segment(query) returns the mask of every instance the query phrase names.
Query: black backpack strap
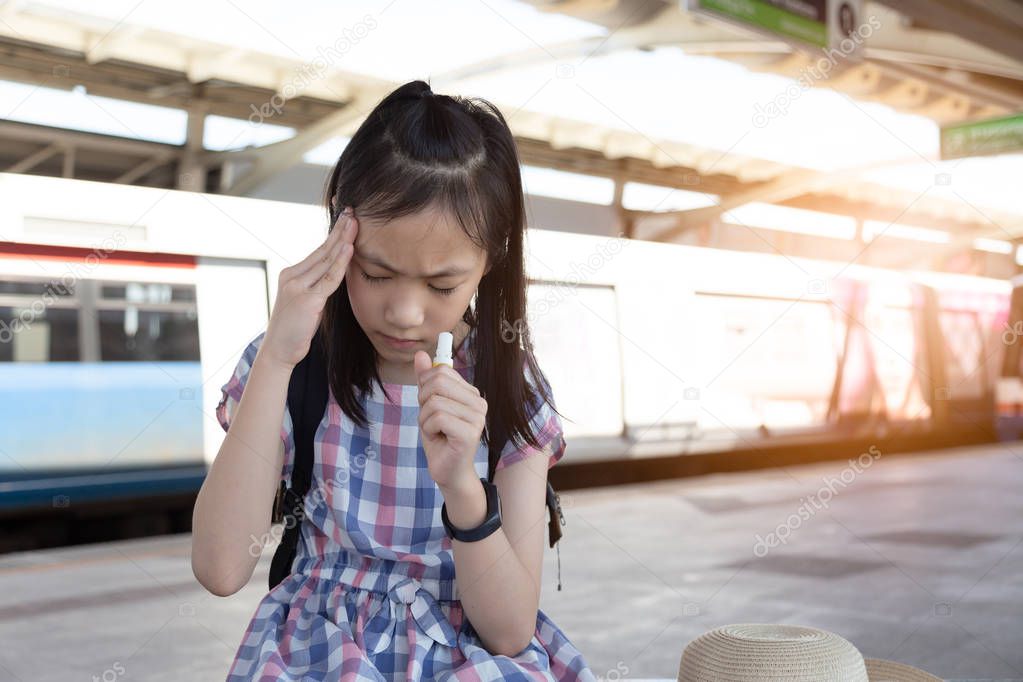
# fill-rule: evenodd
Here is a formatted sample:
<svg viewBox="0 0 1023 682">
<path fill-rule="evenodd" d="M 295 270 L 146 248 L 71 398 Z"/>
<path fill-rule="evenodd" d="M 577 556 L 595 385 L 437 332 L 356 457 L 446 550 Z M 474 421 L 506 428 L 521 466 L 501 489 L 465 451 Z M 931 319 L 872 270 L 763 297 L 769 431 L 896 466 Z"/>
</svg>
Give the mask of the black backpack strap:
<svg viewBox="0 0 1023 682">
<path fill-rule="evenodd" d="M 304 498 L 311 485 L 313 460 L 313 443 L 316 431 L 326 409 L 328 397 L 328 381 L 326 364 L 320 332 L 316 332 L 312 340 L 309 353 L 295 367 L 289 381 L 287 402 L 292 421 L 295 450 L 290 486 L 281 480 L 271 520 L 284 523 L 284 534 L 271 562 L 269 577 L 269 586 L 271 590 L 291 573 L 304 517 Z"/>
</svg>

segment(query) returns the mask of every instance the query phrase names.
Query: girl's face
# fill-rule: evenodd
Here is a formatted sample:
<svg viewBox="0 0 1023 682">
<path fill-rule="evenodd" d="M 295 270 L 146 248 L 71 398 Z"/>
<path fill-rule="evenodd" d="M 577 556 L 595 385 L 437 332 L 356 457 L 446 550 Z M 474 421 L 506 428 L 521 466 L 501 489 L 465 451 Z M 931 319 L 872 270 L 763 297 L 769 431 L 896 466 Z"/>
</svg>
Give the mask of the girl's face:
<svg viewBox="0 0 1023 682">
<path fill-rule="evenodd" d="M 378 368 L 382 381 L 390 383 L 417 384 L 412 360 L 416 351 L 423 350 L 434 356 L 438 333 L 445 331 L 453 332 L 455 348 L 468 331 L 461 319 L 487 270 L 486 253 L 470 241 L 459 226 L 455 217 L 444 211 L 432 207 L 385 223 L 360 218 L 354 253 L 345 276 L 353 314 L 379 355 Z M 388 343 L 387 336 L 402 339 L 411 339 L 415 342 L 402 347 Z"/>
</svg>

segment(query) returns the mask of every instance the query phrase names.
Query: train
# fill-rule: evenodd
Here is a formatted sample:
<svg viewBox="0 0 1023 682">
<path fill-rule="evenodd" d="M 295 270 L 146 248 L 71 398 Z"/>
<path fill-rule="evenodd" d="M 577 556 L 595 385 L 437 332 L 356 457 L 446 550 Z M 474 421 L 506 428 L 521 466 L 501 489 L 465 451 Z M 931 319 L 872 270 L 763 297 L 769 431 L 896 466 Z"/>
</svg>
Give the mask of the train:
<svg viewBox="0 0 1023 682">
<path fill-rule="evenodd" d="M 825 445 L 854 434 L 941 433 L 970 425 L 1014 439 L 1021 413 L 1018 337 L 1023 336 L 1021 282 L 921 271 L 899 271 L 768 253 L 751 253 L 531 227 L 527 230 L 528 320 L 538 359 L 549 379 L 569 445 L 562 466 L 714 452 L 725 458 L 733 448 L 794 440 Z M 0 528 L 0 551 L 90 541 L 107 533 L 187 532 L 195 496 L 224 436 L 214 411 L 245 345 L 266 328 L 281 269 L 304 258 L 326 235 L 326 212 L 314 205 L 21 174 L 0 174 Z"/>
</svg>

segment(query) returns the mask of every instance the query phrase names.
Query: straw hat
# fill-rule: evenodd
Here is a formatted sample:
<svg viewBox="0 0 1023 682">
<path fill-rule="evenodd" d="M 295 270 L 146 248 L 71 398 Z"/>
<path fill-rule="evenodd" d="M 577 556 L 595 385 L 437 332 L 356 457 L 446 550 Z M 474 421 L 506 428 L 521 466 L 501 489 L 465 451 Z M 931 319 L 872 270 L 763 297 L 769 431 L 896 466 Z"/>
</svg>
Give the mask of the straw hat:
<svg viewBox="0 0 1023 682">
<path fill-rule="evenodd" d="M 707 632 L 690 642 L 682 654 L 678 676 L 678 682 L 749 682 L 767 680 L 784 680 L 789 682 L 942 682 L 939 678 L 911 666 L 878 659 L 865 659 L 849 641 L 829 631 L 808 627 L 778 624 L 754 624 L 726 625 Z"/>
</svg>

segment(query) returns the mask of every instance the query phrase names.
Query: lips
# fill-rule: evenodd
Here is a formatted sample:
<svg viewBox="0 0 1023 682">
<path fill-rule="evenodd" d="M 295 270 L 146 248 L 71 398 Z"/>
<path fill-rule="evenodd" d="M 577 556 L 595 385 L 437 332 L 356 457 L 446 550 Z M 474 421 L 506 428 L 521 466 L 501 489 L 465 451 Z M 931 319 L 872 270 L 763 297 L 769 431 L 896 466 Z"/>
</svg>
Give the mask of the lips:
<svg viewBox="0 0 1023 682">
<path fill-rule="evenodd" d="M 388 335 L 381 333 L 382 338 L 387 345 L 394 349 L 407 352 L 417 348 L 417 347 L 422 345 L 419 340 L 397 339 Z"/>
</svg>

